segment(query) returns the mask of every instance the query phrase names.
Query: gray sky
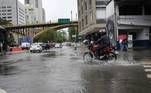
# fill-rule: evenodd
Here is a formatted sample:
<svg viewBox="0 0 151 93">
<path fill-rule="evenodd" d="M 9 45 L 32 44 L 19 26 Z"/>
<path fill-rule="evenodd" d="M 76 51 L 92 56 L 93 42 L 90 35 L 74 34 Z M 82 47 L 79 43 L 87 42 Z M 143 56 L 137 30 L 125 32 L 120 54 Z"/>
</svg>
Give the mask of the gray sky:
<svg viewBox="0 0 151 93">
<path fill-rule="evenodd" d="M 49 20 L 56 21 L 57 21 L 58 18 L 71 18 L 71 12 L 72 10 L 72 15 L 73 19 L 76 19 L 77 9 L 77 0 L 42 0 L 43 2 L 43 8 L 45 9 L 46 15 L 46 21 L 48 22 Z M 24 0 L 18 0 L 21 1 L 23 4 L 24 2 Z"/>
</svg>

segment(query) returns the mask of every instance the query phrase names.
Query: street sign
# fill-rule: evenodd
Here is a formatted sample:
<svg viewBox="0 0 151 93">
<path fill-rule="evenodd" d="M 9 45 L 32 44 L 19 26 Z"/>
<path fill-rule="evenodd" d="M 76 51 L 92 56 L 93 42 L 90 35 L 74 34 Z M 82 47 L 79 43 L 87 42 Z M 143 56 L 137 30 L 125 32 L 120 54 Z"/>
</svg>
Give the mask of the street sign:
<svg viewBox="0 0 151 93">
<path fill-rule="evenodd" d="M 70 23 L 70 19 L 66 19 L 68 18 L 64 19 L 58 19 L 58 23 L 61 24 L 66 24 Z"/>
<path fill-rule="evenodd" d="M 77 37 L 75 36 L 77 35 L 72 35 L 73 38 Z"/>
</svg>

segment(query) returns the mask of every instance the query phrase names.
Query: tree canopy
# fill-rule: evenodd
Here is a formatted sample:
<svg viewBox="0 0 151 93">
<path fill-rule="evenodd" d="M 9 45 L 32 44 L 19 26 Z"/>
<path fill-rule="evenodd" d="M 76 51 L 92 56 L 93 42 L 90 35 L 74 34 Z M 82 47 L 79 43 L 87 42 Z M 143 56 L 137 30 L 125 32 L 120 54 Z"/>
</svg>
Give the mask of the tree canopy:
<svg viewBox="0 0 151 93">
<path fill-rule="evenodd" d="M 60 32 L 50 28 L 48 29 L 46 30 L 48 31 L 46 31 L 34 39 L 35 42 L 62 42 L 66 40 L 64 33 L 65 34 L 64 32 Z"/>
<path fill-rule="evenodd" d="M 8 25 L 12 25 L 11 21 L 0 18 L 0 25 L 7 26 Z"/>
</svg>

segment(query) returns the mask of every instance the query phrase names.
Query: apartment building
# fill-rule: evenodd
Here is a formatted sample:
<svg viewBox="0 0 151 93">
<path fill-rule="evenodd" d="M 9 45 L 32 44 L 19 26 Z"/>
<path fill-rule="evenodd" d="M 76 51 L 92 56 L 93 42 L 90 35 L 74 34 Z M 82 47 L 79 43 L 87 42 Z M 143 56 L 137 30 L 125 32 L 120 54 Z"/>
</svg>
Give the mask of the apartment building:
<svg viewBox="0 0 151 93">
<path fill-rule="evenodd" d="M 32 24 L 36 22 L 37 23 L 45 23 L 45 20 L 43 20 L 45 15 L 43 15 L 44 13 L 43 14 L 44 9 L 42 7 L 42 0 L 26 0 L 24 1 L 26 8 L 26 15 L 27 13 L 26 17 L 28 22 L 28 24 Z M 31 20 L 34 22 L 29 23 L 30 21 Z"/>
<path fill-rule="evenodd" d="M 25 8 L 23 4 L 22 4 L 17 0 L 0 0 L 0 18 L 11 21 L 12 24 L 15 25 L 24 25 L 25 23 Z"/>
<path fill-rule="evenodd" d="M 108 4 L 109 0 L 78 0 L 78 11 L 79 25 L 79 29 L 78 29 L 80 33 L 80 35 L 81 35 L 89 33 L 100 30 L 104 30 L 105 29 L 106 19 L 106 5 Z"/>
</svg>

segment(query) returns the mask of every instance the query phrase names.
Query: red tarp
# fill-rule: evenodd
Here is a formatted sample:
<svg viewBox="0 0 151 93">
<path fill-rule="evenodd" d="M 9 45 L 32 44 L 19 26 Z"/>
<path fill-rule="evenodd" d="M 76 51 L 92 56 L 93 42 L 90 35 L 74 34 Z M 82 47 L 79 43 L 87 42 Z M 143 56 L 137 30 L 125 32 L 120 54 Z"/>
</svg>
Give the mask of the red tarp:
<svg viewBox="0 0 151 93">
<path fill-rule="evenodd" d="M 123 40 L 128 38 L 126 34 L 123 34 L 118 36 L 118 40 L 122 40 L 123 42 Z"/>
</svg>

